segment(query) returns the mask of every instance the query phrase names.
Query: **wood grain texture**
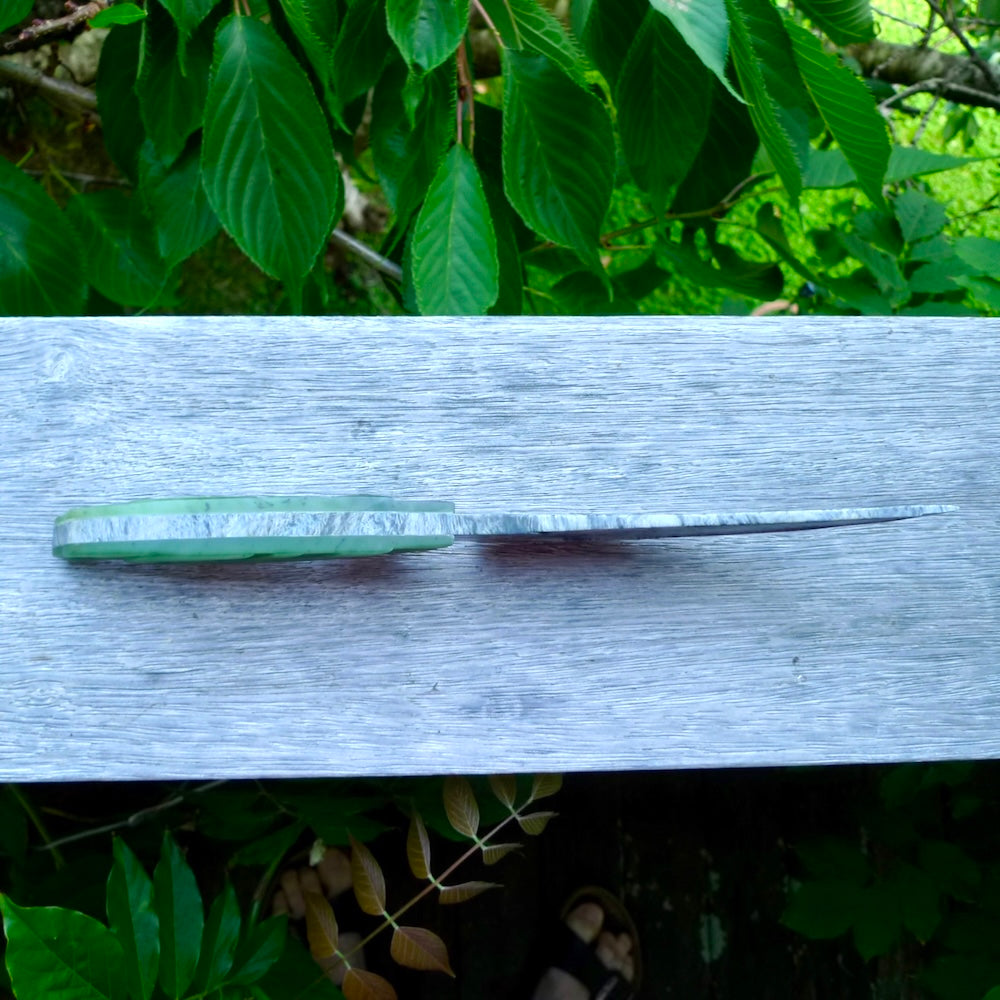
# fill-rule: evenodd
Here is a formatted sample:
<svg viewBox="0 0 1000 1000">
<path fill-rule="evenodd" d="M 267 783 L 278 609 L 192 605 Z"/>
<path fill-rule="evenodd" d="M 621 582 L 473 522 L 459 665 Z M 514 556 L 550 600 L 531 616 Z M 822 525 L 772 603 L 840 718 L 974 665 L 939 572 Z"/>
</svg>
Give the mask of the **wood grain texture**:
<svg viewBox="0 0 1000 1000">
<path fill-rule="evenodd" d="M 998 609 L 1000 378 L 1000 322 L 950 319 L 736 319 L 647 317 L 539 320 L 159 318 L 0 321 L 0 666 L 0 779 L 25 780 L 589 770 L 991 757 L 1000 755 L 1000 615 Z M 71 565 L 50 556 L 52 519 L 71 506 L 152 495 L 352 492 L 455 501 L 458 511 L 638 512 L 840 507 L 904 502 L 960 504 L 960 513 L 885 525 L 768 536 L 593 544 L 458 543 L 450 549 L 350 561 L 208 566 Z"/>
</svg>

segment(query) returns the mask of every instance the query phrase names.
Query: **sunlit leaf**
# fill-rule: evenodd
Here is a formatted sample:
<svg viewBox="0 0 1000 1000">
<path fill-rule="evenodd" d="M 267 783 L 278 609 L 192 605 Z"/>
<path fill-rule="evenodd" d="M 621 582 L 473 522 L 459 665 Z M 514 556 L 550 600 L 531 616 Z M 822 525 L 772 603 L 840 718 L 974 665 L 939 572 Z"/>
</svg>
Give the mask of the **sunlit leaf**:
<svg viewBox="0 0 1000 1000">
<path fill-rule="evenodd" d="M 507 197 L 529 227 L 547 239 L 575 250 L 583 261 L 599 270 L 598 245 L 601 225 L 610 200 L 614 176 L 614 139 L 608 114 L 598 99 L 575 84 L 544 56 L 508 51 L 504 51 L 504 133 L 503 156 L 504 186 Z"/>
<path fill-rule="evenodd" d="M 669 195 L 689 170 L 706 136 L 712 100 L 713 79 L 670 21 L 655 10 L 650 9 L 630 49 L 620 75 L 616 97 L 618 120 L 624 154 L 632 175 L 639 187 L 648 192 L 654 213 L 663 213 Z M 678 93 L 684 93 L 684 100 L 678 100 Z"/>
<path fill-rule="evenodd" d="M 852 43 L 869 41 L 874 35 L 874 26 L 869 0 L 796 0 L 796 6 L 837 45 L 845 46 Z"/>
<path fill-rule="evenodd" d="M 149 1000 L 155 986 L 159 957 L 159 920 L 153 906 L 153 883 L 136 857 L 120 837 L 115 837 L 113 844 L 113 863 L 107 886 L 107 910 L 110 926 L 123 949 L 129 993 L 138 1000 Z"/>
<path fill-rule="evenodd" d="M 310 951 L 315 959 L 322 960 L 334 957 L 338 949 L 339 937 L 337 922 L 331 904 L 323 895 L 313 892 L 304 893 L 306 912 L 306 925 Z"/>
<path fill-rule="evenodd" d="M 523 832 L 533 836 L 541 834 L 544 830 L 550 820 L 558 814 L 550 811 L 544 811 L 518 816 L 518 822 Z"/>
<path fill-rule="evenodd" d="M 430 844 L 426 828 L 420 815 L 414 810 L 410 822 L 407 840 L 407 855 L 410 868 L 416 878 L 423 880 L 430 878 Z"/>
<path fill-rule="evenodd" d="M 468 16 L 468 0 L 387 0 L 386 10 L 389 35 L 408 64 L 428 71 L 440 65 L 454 53 L 465 32 Z"/>
<path fill-rule="evenodd" d="M 442 886 L 439 891 L 438 899 L 441 904 L 458 904 L 469 900 L 492 888 L 499 888 L 501 884 L 482 881 L 471 881 L 453 886 Z"/>
<path fill-rule="evenodd" d="M 563 778 L 561 774 L 557 773 L 536 774 L 533 779 L 530 800 L 532 801 L 551 796 L 557 793 L 561 790 L 563 782 Z"/>
<path fill-rule="evenodd" d="M 792 42 L 796 61 L 806 85 L 827 126 L 845 155 L 858 179 L 861 188 L 878 207 L 885 207 L 882 189 L 889 161 L 890 145 L 885 120 L 876 107 L 872 95 L 862 82 L 834 56 L 825 52 L 820 41 L 805 28 L 788 20 L 786 27 Z"/>
<path fill-rule="evenodd" d="M 502 803 L 509 808 L 513 808 L 517 792 L 517 781 L 514 775 L 506 774 L 504 775 L 490 775 L 488 779 L 492 790 L 497 799 Z"/>
<path fill-rule="evenodd" d="M 0 315 L 72 315 L 82 312 L 85 293 L 83 250 L 77 233 L 53 200 L 47 195 L 41 186 L 0 155 Z"/>
<path fill-rule="evenodd" d="M 729 22 L 725 0 L 650 0 L 650 5 L 670 21 L 699 59 L 718 79 L 727 89 L 731 86 L 726 76 L 726 67 L 728 51 Z"/>
<path fill-rule="evenodd" d="M 961 157 L 935 153 L 920 149 L 893 145 L 891 151 L 885 181 L 890 184 L 913 178 L 969 165 L 980 160 L 975 157 Z M 841 149 L 814 150 L 810 154 L 809 163 L 803 179 L 803 187 L 820 189 L 844 187 L 858 184 L 858 180 Z"/>
<path fill-rule="evenodd" d="M 429 188 L 414 229 L 412 248 L 412 272 L 418 306 L 423 315 L 482 315 L 496 300 L 498 293 L 498 266 L 496 240 L 487 202 L 474 160 L 463 146 L 456 144 L 443 161 Z"/>
<path fill-rule="evenodd" d="M 8 896 L 0 895 L 0 905 L 7 942 L 6 963 L 14 994 L 21 1000 L 52 998 L 56 1000 L 126 1000 L 126 974 L 124 957 L 119 942 L 107 927 L 90 917 L 75 911 L 54 907 L 19 908 Z"/>
<path fill-rule="evenodd" d="M 1000 241 L 984 237 L 962 237 L 955 242 L 954 247 L 956 254 L 965 262 L 983 273 L 993 277 L 1000 276 Z"/>
<path fill-rule="evenodd" d="M 352 836 L 350 840 L 351 848 L 351 865 L 354 893 L 363 912 L 380 917 L 385 911 L 385 882 L 383 873 L 373 854 L 367 847 Z"/>
<path fill-rule="evenodd" d="M 116 25 L 129 24 L 144 19 L 147 15 L 147 11 L 132 3 L 125 2 L 99 11 L 89 22 L 90 26 L 94 28 L 108 28 Z"/>
<path fill-rule="evenodd" d="M 446 815 L 453 828 L 459 833 L 475 840 L 479 824 L 479 809 L 471 786 L 467 779 L 457 776 L 449 776 L 444 780 L 443 791 L 443 798 Z"/>
<path fill-rule="evenodd" d="M 481 848 L 481 852 L 483 861 L 486 865 L 492 865 L 497 863 L 504 857 L 510 853 L 521 848 L 522 845 L 515 843 L 508 843 L 504 844 L 494 844 L 486 845 Z"/>
<path fill-rule="evenodd" d="M 202 157 L 203 182 L 208 199 L 222 223 L 243 250 L 264 271 L 297 289 L 327 240 L 342 196 L 342 183 L 327 126 L 307 76 L 270 27 L 250 17 L 231 15 L 222 22 L 217 32 L 213 70 L 206 105 Z"/>
<path fill-rule="evenodd" d="M 194 982 L 201 992 L 209 992 L 219 985 L 231 970 L 235 957 L 241 929 L 240 910 L 235 890 L 230 882 L 226 882 L 223 888 L 211 906 L 204 930 L 202 949 Z"/>
<path fill-rule="evenodd" d="M 155 908 L 160 920 L 160 959 L 158 976 L 160 985 L 168 996 L 176 998 L 183 995 L 194 977 L 201 947 L 204 918 L 202 899 L 194 876 L 177 845 L 167 831 L 162 842 L 161 855 L 153 875 Z"/>
<path fill-rule="evenodd" d="M 390 946 L 390 954 L 397 963 L 405 967 L 425 971 L 439 971 L 455 977 L 450 965 L 446 946 L 443 940 L 431 931 L 424 928 L 400 926 L 394 930 Z"/>
<path fill-rule="evenodd" d="M 390 983 L 382 977 L 366 970 L 352 968 L 347 972 L 341 987 L 346 1000 L 397 1000 L 396 992 Z"/>
</svg>

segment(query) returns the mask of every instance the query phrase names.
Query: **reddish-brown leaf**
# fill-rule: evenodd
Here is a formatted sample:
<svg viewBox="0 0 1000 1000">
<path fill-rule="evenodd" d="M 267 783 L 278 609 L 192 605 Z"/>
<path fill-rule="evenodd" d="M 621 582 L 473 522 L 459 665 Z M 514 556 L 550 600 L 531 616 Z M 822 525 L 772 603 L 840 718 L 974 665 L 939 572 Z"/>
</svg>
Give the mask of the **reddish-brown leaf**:
<svg viewBox="0 0 1000 1000">
<path fill-rule="evenodd" d="M 518 822 L 523 832 L 533 836 L 541 834 L 544 830 L 550 819 L 558 814 L 554 812 L 548 811 L 546 812 L 539 812 L 518 816 Z"/>
<path fill-rule="evenodd" d="M 311 954 L 318 960 L 331 959 L 337 951 L 339 935 L 337 923 L 330 902 L 322 895 L 315 892 L 306 892 L 304 896 L 307 935 Z"/>
<path fill-rule="evenodd" d="M 440 971 L 454 977 L 454 973 L 450 966 L 446 946 L 442 939 L 426 928 L 399 926 L 394 931 L 390 946 L 390 954 L 397 963 L 405 967 L 423 971 Z"/>
<path fill-rule="evenodd" d="M 430 875 L 430 846 L 426 828 L 419 814 L 414 810 L 410 823 L 407 840 L 407 855 L 410 868 L 415 877 L 419 879 L 428 879 Z"/>
<path fill-rule="evenodd" d="M 351 836 L 350 841 L 352 850 L 351 857 L 351 866 L 354 892 L 360 907 L 367 914 L 378 916 L 385 914 L 385 882 L 383 873 L 374 856 L 368 848 Z"/>
<path fill-rule="evenodd" d="M 352 968 L 347 973 L 341 986 L 341 990 L 347 1000 L 397 1000 L 397 995 L 392 985 L 384 978 L 366 970 Z"/>
<path fill-rule="evenodd" d="M 441 886 L 439 892 L 439 903 L 444 904 L 457 904 L 469 900 L 490 889 L 500 887 L 500 884 L 481 881 L 472 881 L 452 886 Z"/>
<path fill-rule="evenodd" d="M 517 785 L 515 776 L 511 775 L 490 775 L 489 780 L 492 791 L 499 801 L 509 808 L 513 808 L 516 796 L 516 791 Z"/>
<path fill-rule="evenodd" d="M 538 799 L 550 796 L 558 792 L 562 788 L 563 779 L 561 774 L 541 774 L 534 776 L 530 801 L 534 801 Z"/>
<path fill-rule="evenodd" d="M 482 847 L 482 859 L 486 865 L 491 865 L 495 864 L 512 851 L 520 849 L 521 845 L 514 843 L 505 844 L 487 845 Z"/>
<path fill-rule="evenodd" d="M 479 810 L 470 784 L 464 777 L 450 776 L 445 779 L 443 793 L 444 805 L 449 822 L 456 831 L 475 840 L 479 824 Z"/>
</svg>

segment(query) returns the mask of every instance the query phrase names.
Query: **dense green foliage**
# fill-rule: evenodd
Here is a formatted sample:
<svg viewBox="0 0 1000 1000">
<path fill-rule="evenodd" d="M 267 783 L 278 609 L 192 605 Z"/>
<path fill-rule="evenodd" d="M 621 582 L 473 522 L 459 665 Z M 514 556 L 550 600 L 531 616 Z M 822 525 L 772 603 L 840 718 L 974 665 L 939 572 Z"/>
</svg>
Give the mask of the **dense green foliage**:
<svg viewBox="0 0 1000 1000">
<path fill-rule="evenodd" d="M 1000 244 L 981 236 L 972 242 L 928 189 L 925 178 L 971 161 L 893 142 L 873 89 L 832 48 L 874 37 L 868 0 L 811 0 L 787 9 L 768 0 L 574 0 L 566 24 L 538 0 L 242 0 L 235 2 L 151 0 L 106 7 L 91 23 L 110 28 L 98 66 L 96 92 L 105 149 L 128 184 L 76 190 L 50 162 L 41 183 L 0 158 L 0 314 L 67 314 L 121 310 L 186 311 L 185 268 L 223 229 L 250 261 L 285 289 L 284 309 L 325 313 L 345 307 L 331 289 L 328 241 L 345 208 L 345 183 L 389 211 L 389 228 L 380 236 L 381 272 L 396 309 L 427 314 L 627 313 L 664 304 L 660 286 L 723 289 L 744 306 L 783 297 L 801 312 L 950 315 L 1000 311 Z M 842 189 L 828 225 L 805 225 L 798 206 L 808 192 Z M 26 16 L 24 2 L 0 2 L 0 30 Z M 496 77 L 481 52 L 484 38 L 500 66 Z M 32 147 L 19 159 L 30 168 L 40 154 Z"/>
</svg>

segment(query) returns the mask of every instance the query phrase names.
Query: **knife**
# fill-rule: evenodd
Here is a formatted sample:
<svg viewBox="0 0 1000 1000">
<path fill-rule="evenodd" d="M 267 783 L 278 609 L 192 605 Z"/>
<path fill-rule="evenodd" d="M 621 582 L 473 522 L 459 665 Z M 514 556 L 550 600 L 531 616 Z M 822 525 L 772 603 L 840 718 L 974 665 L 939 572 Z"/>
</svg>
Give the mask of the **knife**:
<svg viewBox="0 0 1000 1000">
<path fill-rule="evenodd" d="M 398 500 L 385 496 L 354 495 L 330 497 L 292 496 L 229 497 L 189 497 L 142 500 L 73 508 L 54 521 L 53 554 L 64 559 L 120 559 L 143 563 L 243 560 L 269 560 L 368 556 L 400 551 L 421 551 L 449 546 L 458 538 L 589 538 L 625 540 L 778 532 L 879 523 L 958 511 L 954 505 L 908 505 L 862 508 L 718 513 L 578 514 L 499 513 L 456 514 L 452 502 Z"/>
</svg>

